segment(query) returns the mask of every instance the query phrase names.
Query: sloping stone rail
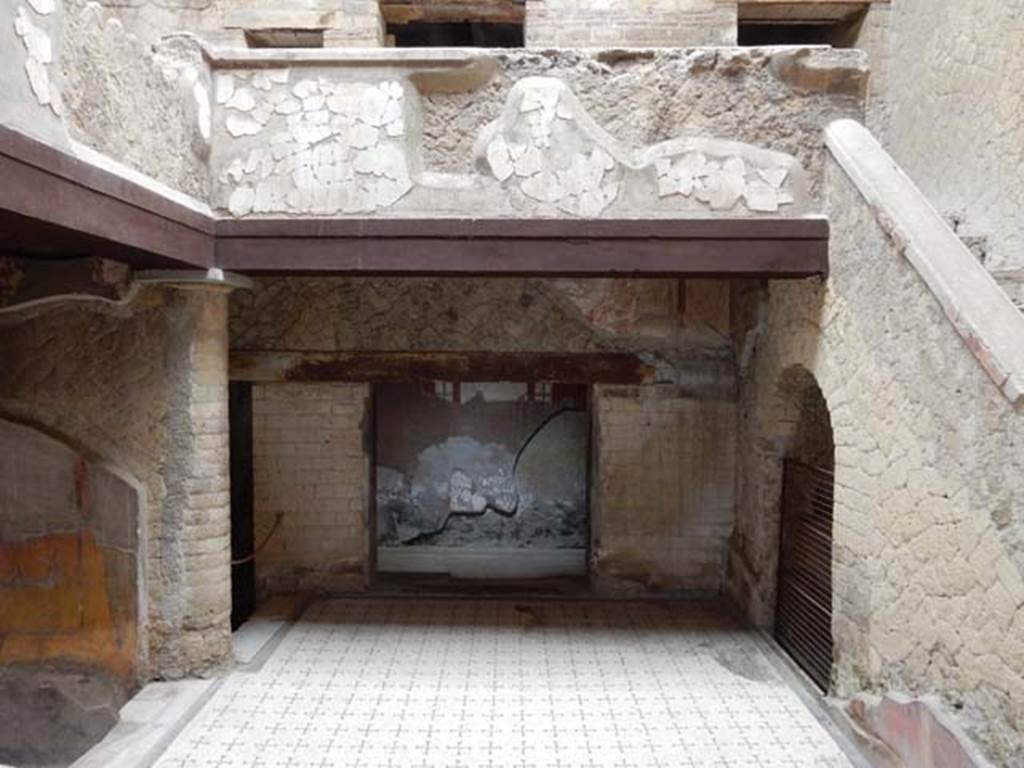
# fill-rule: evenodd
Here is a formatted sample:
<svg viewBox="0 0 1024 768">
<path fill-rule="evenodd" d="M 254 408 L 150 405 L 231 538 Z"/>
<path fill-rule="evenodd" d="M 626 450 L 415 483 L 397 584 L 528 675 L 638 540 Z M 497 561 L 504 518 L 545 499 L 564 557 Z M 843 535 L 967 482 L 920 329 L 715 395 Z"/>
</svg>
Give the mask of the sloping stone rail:
<svg viewBox="0 0 1024 768">
<path fill-rule="evenodd" d="M 921 277 L 968 348 L 1009 401 L 1016 406 L 1024 403 L 1024 315 L 1014 306 L 1009 297 L 869 131 L 857 121 L 841 120 L 829 125 L 825 133 L 826 143 L 832 154 L 873 210 L 877 220 Z"/>
</svg>

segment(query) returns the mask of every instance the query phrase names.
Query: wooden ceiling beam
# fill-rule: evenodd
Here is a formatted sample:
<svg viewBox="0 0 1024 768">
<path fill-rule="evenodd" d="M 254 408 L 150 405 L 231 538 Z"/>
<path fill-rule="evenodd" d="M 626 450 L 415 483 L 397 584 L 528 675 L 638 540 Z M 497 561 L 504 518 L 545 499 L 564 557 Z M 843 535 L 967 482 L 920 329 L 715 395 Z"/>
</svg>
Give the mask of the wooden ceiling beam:
<svg viewBox="0 0 1024 768">
<path fill-rule="evenodd" d="M 460 22 L 464 21 L 496 23 L 523 23 L 525 18 L 525 9 L 524 0 L 381 0 L 381 11 L 386 22 L 392 24 L 406 24 L 412 22 Z"/>
</svg>

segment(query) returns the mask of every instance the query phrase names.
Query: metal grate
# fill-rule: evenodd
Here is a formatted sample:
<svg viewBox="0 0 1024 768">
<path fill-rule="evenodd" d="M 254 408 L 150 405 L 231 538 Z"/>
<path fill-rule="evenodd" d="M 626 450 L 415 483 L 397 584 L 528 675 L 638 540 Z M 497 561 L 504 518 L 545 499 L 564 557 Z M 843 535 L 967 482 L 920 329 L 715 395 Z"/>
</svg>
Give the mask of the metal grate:
<svg viewBox="0 0 1024 768">
<path fill-rule="evenodd" d="M 780 545 L 775 630 L 776 640 L 823 691 L 828 689 L 833 659 L 832 616 L 832 536 L 834 493 L 834 476 L 832 471 L 787 460 L 784 465 Z"/>
</svg>

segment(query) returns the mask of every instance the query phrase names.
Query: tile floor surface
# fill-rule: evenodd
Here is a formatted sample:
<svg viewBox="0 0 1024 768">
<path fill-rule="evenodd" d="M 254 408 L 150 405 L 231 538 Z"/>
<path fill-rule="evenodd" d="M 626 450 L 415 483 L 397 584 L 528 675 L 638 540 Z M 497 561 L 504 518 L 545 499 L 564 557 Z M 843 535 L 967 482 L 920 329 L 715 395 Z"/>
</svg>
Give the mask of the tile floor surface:
<svg viewBox="0 0 1024 768">
<path fill-rule="evenodd" d="M 756 638 L 707 606 L 690 604 L 404 600 L 332 600 L 314 604 L 288 632 L 259 670 L 235 670 L 156 762 L 157 768 L 224 768 L 489 767 L 626 768 L 850 766 L 842 751 L 770 664 Z"/>
</svg>

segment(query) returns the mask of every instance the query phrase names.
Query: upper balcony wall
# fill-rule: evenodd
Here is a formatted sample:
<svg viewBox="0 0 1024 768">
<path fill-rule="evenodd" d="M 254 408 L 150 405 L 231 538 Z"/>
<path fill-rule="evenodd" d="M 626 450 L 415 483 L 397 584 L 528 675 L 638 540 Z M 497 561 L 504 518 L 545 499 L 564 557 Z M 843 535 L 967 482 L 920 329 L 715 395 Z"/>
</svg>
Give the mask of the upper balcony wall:
<svg viewBox="0 0 1024 768">
<path fill-rule="evenodd" d="M 822 156 L 821 128 L 835 117 L 861 115 L 866 69 L 860 53 L 822 48 L 766 49 L 709 49 L 521 52 L 507 50 L 478 53 L 451 49 L 358 52 L 213 50 L 214 88 L 211 207 L 231 216 L 344 215 L 604 216 L 801 215 L 817 210 Z"/>
<path fill-rule="evenodd" d="M 70 140 L 72 150 L 92 162 L 116 161 L 229 216 L 538 216 L 561 217 L 798 216 L 820 209 L 823 126 L 840 117 L 862 118 L 867 72 L 862 53 L 824 48 L 706 48 L 514 50 L 339 48 L 313 50 L 224 48 L 181 33 L 150 46 L 117 19 L 121 11 L 75 0 L 13 0 L 0 26 L 31 42 L 4 49 L 2 72 L 18 99 L 4 106 L 3 122 L 57 144 Z M 24 22 L 27 15 L 36 27 L 49 23 L 48 100 L 38 95 L 40 67 L 29 62 L 45 48 Z"/>
</svg>

